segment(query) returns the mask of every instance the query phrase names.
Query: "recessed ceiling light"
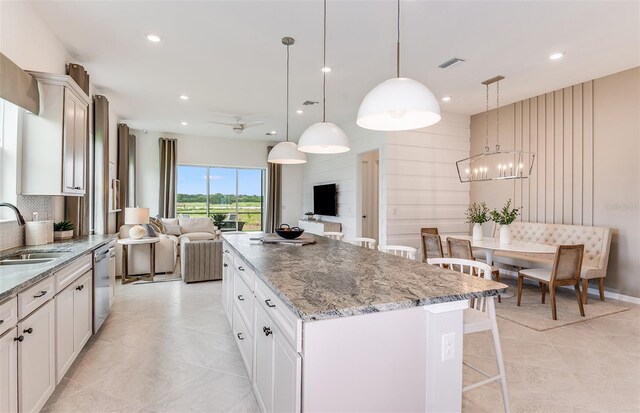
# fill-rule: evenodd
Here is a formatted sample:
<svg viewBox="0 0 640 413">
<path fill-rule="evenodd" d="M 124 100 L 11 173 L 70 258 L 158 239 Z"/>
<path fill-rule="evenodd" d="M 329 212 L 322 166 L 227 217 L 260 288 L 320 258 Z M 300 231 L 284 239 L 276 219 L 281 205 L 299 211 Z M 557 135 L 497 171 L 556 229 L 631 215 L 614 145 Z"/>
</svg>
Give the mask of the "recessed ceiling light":
<svg viewBox="0 0 640 413">
<path fill-rule="evenodd" d="M 442 99 L 442 101 L 446 102 L 451 101 L 451 96 L 444 96 Z"/>
<path fill-rule="evenodd" d="M 551 54 L 549 57 L 549 59 L 553 60 L 557 60 L 562 58 L 564 56 L 564 52 L 558 52 Z"/>
<path fill-rule="evenodd" d="M 188 125 L 188 122 L 184 121 L 183 122 L 182 120 L 181 125 L 186 126 Z"/>
<path fill-rule="evenodd" d="M 303 114 L 304 112 L 303 110 L 299 109 L 295 111 L 297 112 L 295 113 L 299 114 Z"/>
<path fill-rule="evenodd" d="M 321 71 L 327 73 L 332 71 L 332 68 L 327 66 L 321 68 Z"/>
<path fill-rule="evenodd" d="M 273 130 L 274 131 L 267 132 L 266 135 L 271 136 L 277 135 L 277 131 Z"/>
<path fill-rule="evenodd" d="M 181 94 L 180 99 L 185 101 L 189 99 L 190 98 L 186 95 L 182 95 Z"/>
<path fill-rule="evenodd" d="M 151 41 L 152 42 L 156 43 L 161 41 L 161 39 L 158 35 L 154 34 L 147 34 L 146 36 L 147 40 Z"/>
</svg>

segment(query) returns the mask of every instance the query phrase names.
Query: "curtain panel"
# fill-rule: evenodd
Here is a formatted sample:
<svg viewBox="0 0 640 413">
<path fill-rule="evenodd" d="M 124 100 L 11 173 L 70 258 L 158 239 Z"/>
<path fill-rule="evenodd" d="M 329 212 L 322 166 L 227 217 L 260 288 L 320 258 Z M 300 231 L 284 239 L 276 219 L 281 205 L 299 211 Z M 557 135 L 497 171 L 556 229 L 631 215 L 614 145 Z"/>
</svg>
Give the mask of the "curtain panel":
<svg viewBox="0 0 640 413">
<path fill-rule="evenodd" d="M 176 205 L 177 165 L 176 155 L 177 151 L 177 139 L 159 138 L 160 160 L 160 171 L 159 194 L 159 216 L 165 218 L 173 218 L 176 214 Z"/>
<path fill-rule="evenodd" d="M 281 224 L 282 194 L 282 165 L 273 163 L 268 163 L 267 172 L 267 182 L 266 189 L 267 195 L 265 233 L 273 233 L 275 229 Z M 269 146 L 267 149 L 267 155 L 272 150 L 273 146 Z"/>
<path fill-rule="evenodd" d="M 128 199 L 129 155 L 129 128 L 127 124 L 120 123 L 117 130 L 118 144 L 118 158 L 117 165 L 119 185 L 119 204 L 122 210 L 116 214 L 116 228 L 119 229 L 124 223 L 124 211 L 126 206 L 129 206 Z"/>
<path fill-rule="evenodd" d="M 108 213 L 111 209 L 109 204 L 111 183 L 109 177 L 109 101 L 105 96 L 99 95 L 93 95 L 93 117 L 94 161 L 94 225 L 94 231 L 98 234 L 104 234 L 108 232 Z"/>
</svg>

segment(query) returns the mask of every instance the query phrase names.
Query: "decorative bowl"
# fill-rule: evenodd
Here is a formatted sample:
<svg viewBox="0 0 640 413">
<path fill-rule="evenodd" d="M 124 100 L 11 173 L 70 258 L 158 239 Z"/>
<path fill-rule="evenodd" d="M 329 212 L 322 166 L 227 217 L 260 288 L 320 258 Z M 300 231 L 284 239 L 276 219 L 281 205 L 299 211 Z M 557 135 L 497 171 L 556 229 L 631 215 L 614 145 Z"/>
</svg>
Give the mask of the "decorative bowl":
<svg viewBox="0 0 640 413">
<path fill-rule="evenodd" d="M 304 233 L 304 230 L 297 227 L 291 227 L 287 224 L 281 224 L 279 228 L 275 229 L 275 232 L 281 237 L 287 239 L 296 239 Z"/>
</svg>

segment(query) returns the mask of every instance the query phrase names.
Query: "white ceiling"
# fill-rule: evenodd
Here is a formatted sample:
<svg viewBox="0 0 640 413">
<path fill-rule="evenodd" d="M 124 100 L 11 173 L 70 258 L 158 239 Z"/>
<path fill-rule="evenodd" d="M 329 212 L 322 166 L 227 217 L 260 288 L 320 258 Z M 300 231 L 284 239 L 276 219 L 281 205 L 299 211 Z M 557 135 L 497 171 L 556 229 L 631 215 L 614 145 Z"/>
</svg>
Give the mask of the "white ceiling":
<svg viewBox="0 0 640 413">
<path fill-rule="evenodd" d="M 107 96 L 115 110 L 131 128 L 207 136 L 273 140 L 264 133 L 275 128 L 284 140 L 285 96 L 285 48 L 279 40 L 286 35 L 296 38 L 296 44 L 291 47 L 291 139 L 296 141 L 304 129 L 321 118 L 321 106 L 306 107 L 304 115 L 294 113 L 305 100 L 321 101 L 322 31 L 322 1 L 233 1 L 49 1 L 33 2 L 38 11 L 78 63 L 85 65 L 99 91 Z M 437 97 L 452 95 L 452 101 L 440 103 L 443 112 L 474 114 L 484 110 L 485 91 L 481 81 L 499 74 L 507 77 L 501 84 L 501 102 L 508 103 L 640 65 L 640 1 L 402 1 L 402 74 L 427 84 Z M 373 86 L 395 74 L 395 1 L 330 1 L 328 5 L 328 43 L 327 62 L 334 70 L 327 75 L 328 121 L 341 124 L 354 120 L 362 99 Z M 216 113 L 247 115 L 246 120 L 266 122 L 237 136 L 227 127 L 210 124 L 207 120 L 230 121 Z M 436 66 L 454 56 L 467 61 L 444 71 Z M 146 40 L 145 33 L 158 33 L 163 40 L 156 45 Z M 557 62 L 548 60 L 550 52 L 565 51 L 567 56 Z M 183 93 L 191 97 L 186 103 L 178 98 Z"/>
</svg>

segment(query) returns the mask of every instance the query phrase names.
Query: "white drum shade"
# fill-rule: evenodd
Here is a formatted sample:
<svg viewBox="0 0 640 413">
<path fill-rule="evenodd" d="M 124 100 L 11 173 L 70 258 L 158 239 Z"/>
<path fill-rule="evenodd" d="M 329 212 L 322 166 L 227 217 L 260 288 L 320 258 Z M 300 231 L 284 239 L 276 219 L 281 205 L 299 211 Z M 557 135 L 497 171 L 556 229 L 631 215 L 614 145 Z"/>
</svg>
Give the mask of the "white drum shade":
<svg viewBox="0 0 640 413">
<path fill-rule="evenodd" d="M 281 142 L 274 146 L 271 150 L 268 155 L 268 162 L 280 164 L 301 164 L 307 162 L 306 155 L 298 150 L 297 145 L 292 142 Z"/>
<path fill-rule="evenodd" d="M 312 125 L 303 132 L 298 143 L 298 150 L 302 152 L 321 154 L 328 154 L 343 153 L 350 150 L 348 138 L 341 128 L 332 123 L 326 122 L 320 122 Z"/>
<path fill-rule="evenodd" d="M 418 129 L 432 125 L 440 121 L 440 108 L 437 100 L 431 91 L 425 86 L 419 82 L 409 78 L 392 78 L 381 83 L 369 92 L 363 100 L 358 111 L 357 122 L 359 126 L 367 129 L 383 131 L 398 131 Z"/>
<path fill-rule="evenodd" d="M 125 213 L 124 224 L 149 224 L 149 208 L 137 208 L 139 207 L 133 208 L 125 208 Z"/>
</svg>

